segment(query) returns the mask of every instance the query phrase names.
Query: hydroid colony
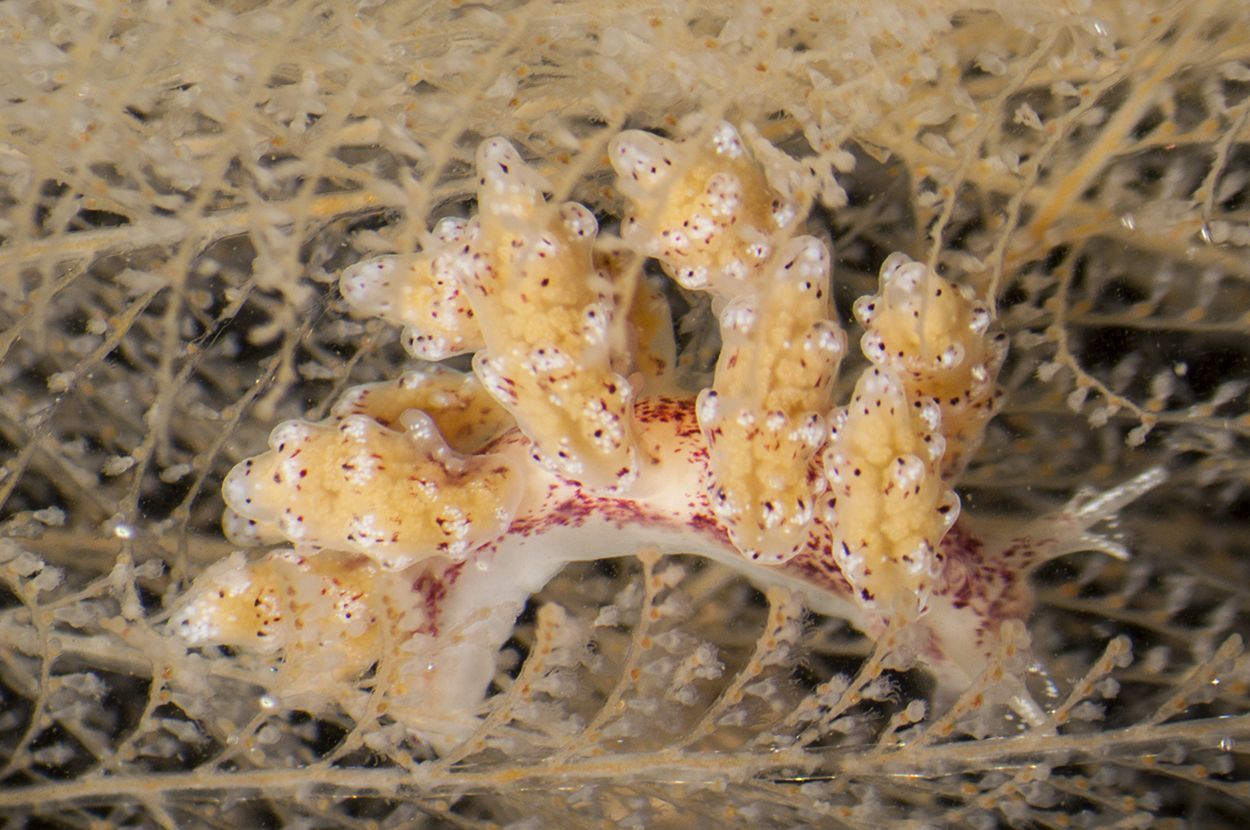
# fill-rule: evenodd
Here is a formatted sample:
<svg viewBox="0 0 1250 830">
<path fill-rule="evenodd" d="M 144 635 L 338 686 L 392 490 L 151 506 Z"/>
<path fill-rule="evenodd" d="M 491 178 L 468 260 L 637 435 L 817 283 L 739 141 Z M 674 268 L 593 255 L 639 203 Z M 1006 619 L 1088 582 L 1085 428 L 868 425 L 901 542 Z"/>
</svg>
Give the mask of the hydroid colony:
<svg viewBox="0 0 1250 830">
<path fill-rule="evenodd" d="M 1222 2 L 625 4 L 606 18 L 601 3 L 174 3 L 150 4 L 0 3 L 0 339 L 3 541 L 0 545 L 0 814 L 60 825 L 575 826 L 1234 825 L 1245 810 L 1244 503 L 1246 468 L 1247 26 L 1243 7 Z M 523 293 L 536 312 L 512 319 L 501 310 Z M 222 486 L 234 512 L 222 542 Z"/>
</svg>

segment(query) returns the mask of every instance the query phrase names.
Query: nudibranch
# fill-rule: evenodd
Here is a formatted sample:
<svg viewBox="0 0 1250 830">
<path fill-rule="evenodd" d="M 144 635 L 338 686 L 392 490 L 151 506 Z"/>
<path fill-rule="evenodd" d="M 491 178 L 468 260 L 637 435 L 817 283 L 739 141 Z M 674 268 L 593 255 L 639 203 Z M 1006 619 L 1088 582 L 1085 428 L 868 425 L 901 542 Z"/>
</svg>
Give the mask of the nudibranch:
<svg viewBox="0 0 1250 830">
<path fill-rule="evenodd" d="M 954 487 L 1000 403 L 995 381 L 1007 348 L 984 303 L 924 265 L 894 253 L 882 265 L 878 292 L 854 303 L 866 363 L 845 406 L 834 401 L 834 385 L 848 342 L 831 305 L 829 250 L 819 239 L 801 234 L 798 210 L 776 191 L 733 125 L 721 124 L 686 142 L 630 130 L 613 139 L 608 152 L 627 206 L 620 238 L 600 234 L 594 214 L 578 203 L 551 204 L 545 179 L 504 138 L 490 138 L 477 150 L 477 216 L 439 221 L 420 253 L 382 256 L 351 267 L 342 275 L 341 292 L 356 311 L 405 326 L 404 343 L 420 364 L 395 380 L 351 389 L 323 422 L 288 421 L 272 430 L 269 450 L 234 467 L 224 483 L 226 534 L 239 545 L 285 545 L 255 560 L 238 553 L 200 575 L 174 614 L 172 626 L 193 645 L 219 644 L 280 657 L 288 694 L 316 696 L 318 673 L 349 680 L 372 666 L 386 678 L 391 711 L 454 733 L 471 728 L 494 672 L 496 655 L 528 598 L 569 562 L 627 555 L 645 548 L 707 557 L 737 569 L 760 586 L 779 584 L 799 592 L 813 611 L 841 616 L 872 637 L 905 626 L 918 636 L 918 653 L 945 690 L 962 689 L 988 665 L 1003 625 L 1030 613 L 1029 572 L 1047 559 L 1081 549 L 1121 551 L 1091 529 L 1162 478 L 1155 471 L 1026 526 L 1015 538 L 987 539 L 963 516 Z M 637 265 L 647 256 L 686 291 L 708 292 L 719 319 L 722 347 L 709 388 L 684 391 L 677 376 L 672 322 L 663 293 Z M 436 361 L 472 352 L 472 372 L 456 371 Z"/>
</svg>

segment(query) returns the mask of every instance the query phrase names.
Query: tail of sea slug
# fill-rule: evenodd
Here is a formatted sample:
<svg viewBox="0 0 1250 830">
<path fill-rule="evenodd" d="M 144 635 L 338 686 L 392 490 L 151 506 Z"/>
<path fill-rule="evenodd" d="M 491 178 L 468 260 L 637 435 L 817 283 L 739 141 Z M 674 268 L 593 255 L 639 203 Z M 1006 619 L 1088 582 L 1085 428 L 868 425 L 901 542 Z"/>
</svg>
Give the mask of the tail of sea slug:
<svg viewBox="0 0 1250 830">
<path fill-rule="evenodd" d="M 1152 467 L 1133 478 L 1105 491 L 1083 488 L 1059 511 L 1043 516 L 1031 524 L 1023 536 L 1033 538 L 1034 567 L 1061 556 L 1081 551 L 1097 551 L 1122 560 L 1129 559 L 1129 551 L 1115 534 L 1115 525 L 1121 510 L 1164 482 L 1168 473 L 1163 467 Z M 1096 529 L 1099 525 L 1107 526 L 1101 533 Z"/>
</svg>

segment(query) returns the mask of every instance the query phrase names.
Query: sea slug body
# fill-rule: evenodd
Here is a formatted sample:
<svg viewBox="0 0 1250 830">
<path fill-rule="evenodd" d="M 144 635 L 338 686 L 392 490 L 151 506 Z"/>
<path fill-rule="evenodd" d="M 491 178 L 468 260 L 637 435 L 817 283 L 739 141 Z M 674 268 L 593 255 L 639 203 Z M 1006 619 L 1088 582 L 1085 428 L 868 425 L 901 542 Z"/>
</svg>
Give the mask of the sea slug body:
<svg viewBox="0 0 1250 830">
<path fill-rule="evenodd" d="M 258 560 L 236 554 L 199 576 L 171 623 L 188 642 L 285 654 L 285 671 L 330 660 L 339 679 L 364 671 L 385 643 L 397 711 L 471 727 L 494 671 L 495 656 L 527 599 L 570 561 L 629 555 L 643 548 L 702 555 L 739 570 L 757 585 L 781 584 L 801 594 L 811 610 L 843 617 L 872 637 L 908 626 L 941 688 L 958 691 L 987 666 L 1005 624 L 1026 619 L 1031 607 L 1028 573 L 1047 559 L 1080 549 L 1118 550 L 1092 529 L 1161 479 L 1155 470 L 998 541 L 981 536 L 953 490 L 1001 402 L 995 379 L 1007 351 L 984 303 L 922 264 L 895 253 L 881 267 L 879 290 L 854 304 L 867 362 L 846 405 L 837 407 L 833 389 L 848 341 L 831 308 L 830 253 L 819 239 L 799 234 L 798 212 L 775 192 L 733 125 L 720 124 L 683 143 L 632 130 L 615 138 L 608 151 L 628 207 L 619 239 L 601 234 L 594 214 L 578 203 L 549 204 L 544 180 L 504 138 L 487 139 L 478 150 L 478 216 L 440 222 L 426 251 L 372 260 L 347 269 L 340 290 L 356 311 L 404 325 L 409 352 L 427 361 L 473 352 L 471 374 L 428 363 L 396 379 L 349 390 L 322 423 L 290 421 L 273 429 L 269 451 L 240 463 L 225 480 L 226 531 L 238 544 L 288 544 Z M 651 257 L 683 290 L 708 293 L 719 318 L 723 346 L 708 388 L 684 391 L 677 378 L 672 324 L 662 292 L 647 278 L 628 280 L 630 256 Z M 293 693 L 316 696 L 316 684 L 292 681 Z"/>
</svg>

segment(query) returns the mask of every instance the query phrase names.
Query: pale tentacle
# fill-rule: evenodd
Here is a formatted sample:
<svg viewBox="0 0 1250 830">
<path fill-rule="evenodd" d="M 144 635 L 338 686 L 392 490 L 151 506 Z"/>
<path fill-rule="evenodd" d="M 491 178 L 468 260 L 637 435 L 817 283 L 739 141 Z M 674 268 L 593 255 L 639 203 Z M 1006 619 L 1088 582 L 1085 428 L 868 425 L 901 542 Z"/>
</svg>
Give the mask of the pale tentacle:
<svg viewBox="0 0 1250 830">
<path fill-rule="evenodd" d="M 429 247 L 419 253 L 383 255 L 348 267 L 340 279 L 340 292 L 357 313 L 381 318 L 405 327 L 403 342 L 409 353 L 420 359 L 435 361 L 479 350 L 484 344 L 481 331 L 461 284 L 457 269 L 457 247 L 463 240 L 466 222 L 462 219 L 446 218 L 435 227 Z"/>
<path fill-rule="evenodd" d="M 911 401 L 935 402 L 940 410 L 941 429 L 946 445 L 941 467 L 942 476 L 952 482 L 962 473 L 982 439 L 986 426 L 1001 405 L 995 381 L 1006 354 L 1006 335 L 990 332 L 991 317 L 988 307 L 976 300 L 967 288 L 955 286 L 924 265 L 896 252 L 881 265 L 879 294 L 862 297 L 854 304 L 855 315 L 866 330 L 862 340 L 862 351 L 876 364 L 898 374 Z"/>
<path fill-rule="evenodd" d="M 721 122 L 702 143 L 676 142 L 638 130 L 623 131 L 609 144 L 609 158 L 618 175 L 617 187 L 630 202 L 631 210 L 622 227 L 622 238 L 641 252 L 659 260 L 667 273 L 686 289 L 708 289 L 725 296 L 737 295 L 764 271 L 778 241 L 792 233 L 798 218 L 795 208 L 768 185 L 763 169 L 752 157 L 734 126 Z"/>
<path fill-rule="evenodd" d="M 720 316 L 723 344 L 712 387 L 699 395 L 697 413 L 711 453 L 713 507 L 742 554 L 766 563 L 783 562 L 795 556 L 806 542 L 825 480 L 811 465 L 826 436 L 825 415 L 832 405 L 832 385 L 845 350 L 846 336 L 830 318 L 828 254 L 822 243 L 810 236 L 790 240 L 770 265 L 756 290 L 730 301 Z"/>
<path fill-rule="evenodd" d="M 386 427 L 401 429 L 401 418 L 408 410 L 419 410 L 428 414 L 447 443 L 457 452 L 471 454 L 480 450 L 490 441 L 516 424 L 511 417 L 485 390 L 475 374 L 456 371 L 437 364 L 430 364 L 405 372 L 396 380 L 360 385 L 350 389 L 332 406 L 331 415 L 342 418 L 354 414 L 367 415 Z"/>
<path fill-rule="evenodd" d="M 591 212 L 574 202 L 548 207 L 542 192 L 543 182 L 507 141 L 497 138 L 485 141 L 478 151 L 480 216 L 469 222 L 459 264 L 472 306 L 484 333 L 485 347 L 474 355 L 474 372 L 534 442 L 543 462 L 560 474 L 603 490 L 626 491 L 638 474 L 638 458 L 631 413 L 635 393 L 626 377 L 615 371 L 610 334 L 615 313 L 611 281 L 595 266 L 593 254 L 597 224 Z"/>
<path fill-rule="evenodd" d="M 411 409 L 401 416 L 403 431 L 388 429 L 366 415 L 352 415 L 324 424 L 290 421 L 277 426 L 270 436 L 271 451 L 235 466 L 222 487 L 229 508 L 244 518 L 277 527 L 289 542 L 365 554 L 386 567 L 401 568 L 430 556 L 464 557 L 477 545 L 507 527 L 519 499 L 518 460 L 494 455 L 463 456 L 449 447 L 428 414 Z"/>
<path fill-rule="evenodd" d="M 914 618 L 926 612 L 934 578 L 941 568 L 940 542 L 959 514 L 958 498 L 938 473 L 944 444 L 940 431 L 937 405 L 909 401 L 901 380 L 889 370 L 873 367 L 860 376 L 850 404 L 834 416 L 829 446 L 824 457 L 825 471 L 831 485 L 827 518 L 836 529 L 838 564 L 864 604 L 883 617 Z"/>
</svg>

